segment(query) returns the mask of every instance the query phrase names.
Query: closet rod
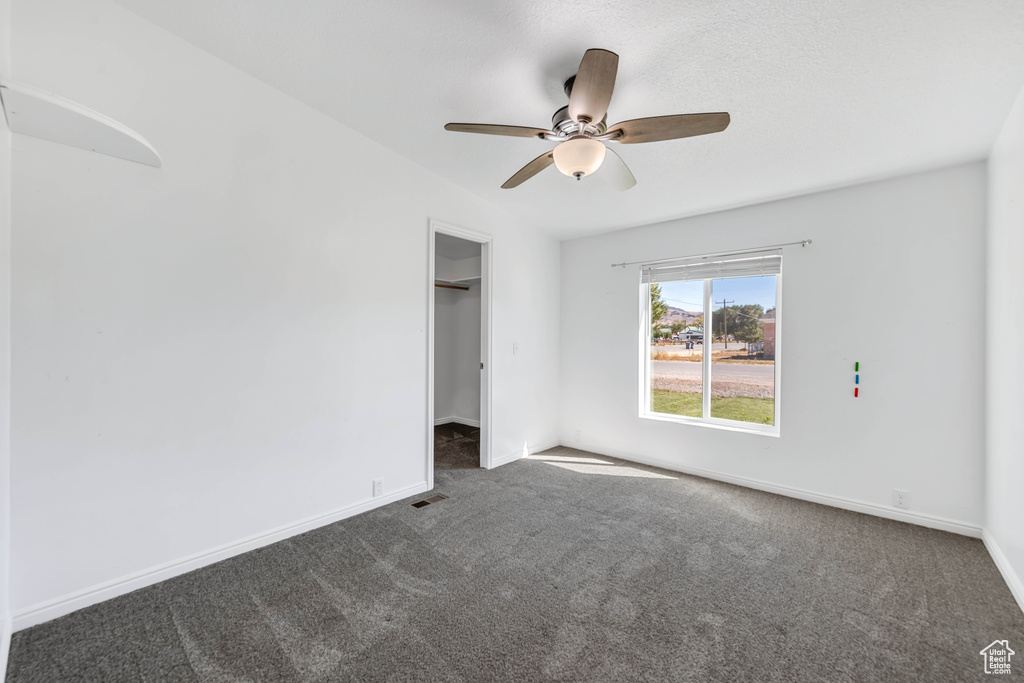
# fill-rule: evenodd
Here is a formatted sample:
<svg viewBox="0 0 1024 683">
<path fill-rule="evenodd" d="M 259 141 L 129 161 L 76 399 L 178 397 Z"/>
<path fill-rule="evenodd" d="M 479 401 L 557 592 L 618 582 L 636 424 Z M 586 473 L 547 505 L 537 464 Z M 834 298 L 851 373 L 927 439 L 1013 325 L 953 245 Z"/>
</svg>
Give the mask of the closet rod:
<svg viewBox="0 0 1024 683">
<path fill-rule="evenodd" d="M 469 291 L 469 287 L 435 283 L 434 286 L 440 288 L 446 288 L 467 291 Z"/>
</svg>

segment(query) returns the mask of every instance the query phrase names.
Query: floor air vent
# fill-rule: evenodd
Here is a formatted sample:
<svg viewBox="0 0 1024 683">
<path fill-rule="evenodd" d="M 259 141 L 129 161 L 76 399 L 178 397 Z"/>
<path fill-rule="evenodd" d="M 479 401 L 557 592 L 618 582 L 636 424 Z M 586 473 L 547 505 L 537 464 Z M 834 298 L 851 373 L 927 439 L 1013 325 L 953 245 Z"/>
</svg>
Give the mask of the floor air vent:
<svg viewBox="0 0 1024 683">
<path fill-rule="evenodd" d="M 439 502 L 448 498 L 448 496 L 442 494 L 438 494 L 429 498 L 413 503 L 412 506 L 416 508 L 421 508 L 431 504 Z"/>
</svg>

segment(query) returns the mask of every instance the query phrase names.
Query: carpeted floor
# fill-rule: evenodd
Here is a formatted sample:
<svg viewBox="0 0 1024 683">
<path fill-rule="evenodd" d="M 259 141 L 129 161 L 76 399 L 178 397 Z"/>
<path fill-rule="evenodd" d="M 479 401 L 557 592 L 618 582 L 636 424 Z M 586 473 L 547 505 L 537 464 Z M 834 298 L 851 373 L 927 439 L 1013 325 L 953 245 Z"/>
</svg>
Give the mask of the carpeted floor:
<svg viewBox="0 0 1024 683">
<path fill-rule="evenodd" d="M 434 427 L 434 462 L 435 470 L 442 469 L 475 469 L 480 467 L 480 428 L 454 423 L 441 424 Z"/>
<path fill-rule="evenodd" d="M 499 468 L 438 470 L 435 491 L 451 498 L 419 509 L 404 500 L 14 634 L 7 681 L 658 681 L 984 681 L 980 649 L 1003 638 L 1019 653 L 1024 645 L 1024 618 L 980 541 L 565 449 L 559 448 Z M 1011 662 L 1020 676 L 1024 660 Z"/>
</svg>

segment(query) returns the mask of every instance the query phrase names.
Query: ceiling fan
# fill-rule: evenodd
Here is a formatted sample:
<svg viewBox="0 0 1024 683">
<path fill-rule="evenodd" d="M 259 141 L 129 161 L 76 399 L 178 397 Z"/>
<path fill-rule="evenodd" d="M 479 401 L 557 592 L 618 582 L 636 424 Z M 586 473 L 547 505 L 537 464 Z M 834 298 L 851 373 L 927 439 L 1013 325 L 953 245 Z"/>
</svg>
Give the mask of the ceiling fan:
<svg viewBox="0 0 1024 683">
<path fill-rule="evenodd" d="M 578 180 L 597 171 L 603 165 L 613 186 L 620 190 L 626 190 L 636 185 L 636 180 L 619 155 L 605 145 L 606 140 L 629 144 L 662 141 L 719 132 L 729 126 L 730 118 L 727 112 L 672 115 L 634 119 L 607 126 L 607 108 L 611 99 L 617 71 L 618 54 L 602 49 L 587 49 L 577 73 L 565 82 L 564 89 L 569 99 L 569 104 L 554 113 L 550 130 L 527 127 L 485 124 L 449 123 L 444 128 L 450 131 L 545 139 L 559 143 L 554 149 L 542 154 L 522 168 L 502 185 L 503 190 L 516 187 L 552 164 L 561 172 Z"/>
</svg>

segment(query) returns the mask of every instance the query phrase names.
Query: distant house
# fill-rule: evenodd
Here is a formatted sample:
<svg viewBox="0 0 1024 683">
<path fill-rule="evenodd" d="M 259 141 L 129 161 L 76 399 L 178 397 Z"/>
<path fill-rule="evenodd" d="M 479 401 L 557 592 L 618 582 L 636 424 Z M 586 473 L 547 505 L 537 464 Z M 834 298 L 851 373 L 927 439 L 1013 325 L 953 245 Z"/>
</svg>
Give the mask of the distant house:
<svg viewBox="0 0 1024 683">
<path fill-rule="evenodd" d="M 763 359 L 768 360 L 774 360 L 776 351 L 776 325 L 775 310 L 771 309 L 759 320 L 763 325 Z"/>
<path fill-rule="evenodd" d="M 703 341 L 703 330 L 695 326 L 689 326 L 674 335 L 673 338 L 682 341 Z"/>
</svg>

